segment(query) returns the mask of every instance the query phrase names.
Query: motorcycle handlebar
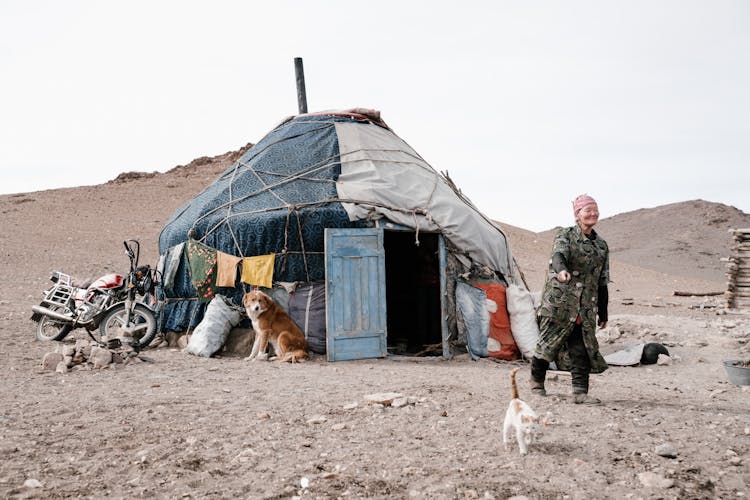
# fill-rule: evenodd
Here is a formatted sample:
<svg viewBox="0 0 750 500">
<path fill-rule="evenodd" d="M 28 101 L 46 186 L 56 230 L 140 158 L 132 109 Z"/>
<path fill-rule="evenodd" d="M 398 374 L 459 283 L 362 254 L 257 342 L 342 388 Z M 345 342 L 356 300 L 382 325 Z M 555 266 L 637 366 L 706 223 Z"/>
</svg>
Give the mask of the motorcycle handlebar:
<svg viewBox="0 0 750 500">
<path fill-rule="evenodd" d="M 135 261 L 134 266 L 137 265 L 139 258 L 139 242 L 136 240 L 127 240 L 123 242 L 126 249 L 126 253 L 131 260 L 131 264 L 133 260 Z M 130 243 L 134 243 L 135 251 L 133 249 L 130 245 Z"/>
</svg>

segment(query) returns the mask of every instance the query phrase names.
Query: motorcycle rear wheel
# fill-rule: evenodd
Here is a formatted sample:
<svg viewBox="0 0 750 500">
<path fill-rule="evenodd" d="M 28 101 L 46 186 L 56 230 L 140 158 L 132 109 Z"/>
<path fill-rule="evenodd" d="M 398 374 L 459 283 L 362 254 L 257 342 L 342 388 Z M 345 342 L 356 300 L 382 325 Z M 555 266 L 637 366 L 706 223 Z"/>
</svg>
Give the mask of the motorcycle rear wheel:
<svg viewBox="0 0 750 500">
<path fill-rule="evenodd" d="M 71 325 L 58 321 L 47 316 L 42 316 L 37 323 L 35 336 L 37 340 L 44 341 L 59 341 L 66 337 L 72 329 Z M 59 308 L 50 308 L 56 310 Z"/>
<path fill-rule="evenodd" d="M 135 324 L 137 329 L 134 336 L 137 340 L 141 348 L 147 347 L 155 337 L 156 333 L 156 319 L 152 311 L 142 304 L 135 304 L 130 321 Z M 124 325 L 127 314 L 125 304 L 120 304 L 109 311 L 102 319 L 99 326 L 100 336 L 110 340 L 124 336 L 121 329 Z"/>
</svg>

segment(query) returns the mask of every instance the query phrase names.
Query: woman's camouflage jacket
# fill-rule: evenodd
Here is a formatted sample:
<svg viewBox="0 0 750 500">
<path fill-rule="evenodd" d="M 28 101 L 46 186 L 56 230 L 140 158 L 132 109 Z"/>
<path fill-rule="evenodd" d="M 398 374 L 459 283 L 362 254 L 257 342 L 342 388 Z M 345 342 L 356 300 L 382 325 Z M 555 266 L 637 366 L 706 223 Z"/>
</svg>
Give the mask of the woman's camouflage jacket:
<svg viewBox="0 0 750 500">
<path fill-rule="evenodd" d="M 580 314 L 582 322 L 583 339 L 590 356 L 592 372 L 597 373 L 605 370 L 607 366 L 599 351 L 596 338 L 598 287 L 609 282 L 609 251 L 606 241 L 593 232 L 594 238 L 590 239 L 585 235 L 579 225 L 558 230 L 553 244 L 552 255 L 559 252 L 565 259 L 571 278 L 567 283 L 561 283 L 555 277 L 557 273 L 550 262 L 540 308 L 537 313 L 540 318 L 547 318 L 560 329 L 552 338 L 543 331 L 540 340 L 540 344 L 549 344 L 537 346 L 543 352 L 556 352 L 566 340 Z"/>
</svg>

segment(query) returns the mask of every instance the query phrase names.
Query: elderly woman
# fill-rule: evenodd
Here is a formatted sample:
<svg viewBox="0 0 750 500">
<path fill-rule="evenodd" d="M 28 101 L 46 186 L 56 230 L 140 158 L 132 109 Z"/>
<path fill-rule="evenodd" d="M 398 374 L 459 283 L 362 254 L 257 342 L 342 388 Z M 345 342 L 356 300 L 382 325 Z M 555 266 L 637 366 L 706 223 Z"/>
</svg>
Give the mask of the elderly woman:
<svg viewBox="0 0 750 500">
<path fill-rule="evenodd" d="M 546 372 L 553 360 L 559 370 L 571 371 L 574 402 L 578 404 L 601 404 L 599 400 L 588 395 L 590 373 L 601 373 L 609 367 L 600 353 L 595 333 L 597 324 L 602 328 L 606 327 L 607 317 L 609 266 L 609 255 L 607 243 L 592 229 L 599 219 L 597 202 L 591 197 L 585 194 L 577 197 L 573 203 L 576 225 L 558 230 L 555 238 L 541 305 L 537 313 L 540 330 L 540 335 L 531 365 L 531 384 L 533 393 L 544 396 L 546 392 L 544 385 Z"/>
</svg>

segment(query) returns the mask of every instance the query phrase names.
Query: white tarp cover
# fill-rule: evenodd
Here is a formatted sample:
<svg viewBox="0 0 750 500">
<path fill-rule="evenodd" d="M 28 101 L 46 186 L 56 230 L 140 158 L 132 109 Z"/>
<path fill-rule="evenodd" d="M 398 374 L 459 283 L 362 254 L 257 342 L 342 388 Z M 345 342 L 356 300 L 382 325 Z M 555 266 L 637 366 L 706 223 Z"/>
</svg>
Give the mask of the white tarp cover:
<svg viewBox="0 0 750 500">
<path fill-rule="evenodd" d="M 407 144 L 391 131 L 373 124 L 351 123 L 336 123 L 341 160 L 341 172 L 337 184 L 338 197 L 343 200 L 356 200 L 357 203 L 342 203 L 351 221 L 384 217 L 398 224 L 424 231 L 440 231 L 458 248 L 468 253 L 472 259 L 502 273 L 508 280 L 514 280 L 511 254 L 505 235 L 471 205 L 460 198 L 442 177 Z M 414 209 L 422 209 L 426 215 L 414 213 Z"/>
</svg>

